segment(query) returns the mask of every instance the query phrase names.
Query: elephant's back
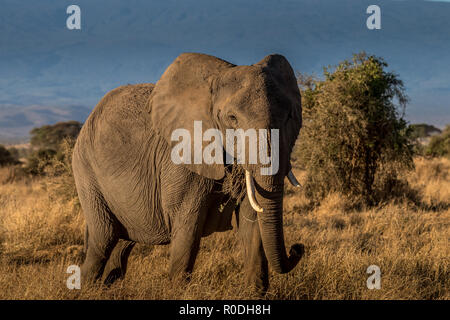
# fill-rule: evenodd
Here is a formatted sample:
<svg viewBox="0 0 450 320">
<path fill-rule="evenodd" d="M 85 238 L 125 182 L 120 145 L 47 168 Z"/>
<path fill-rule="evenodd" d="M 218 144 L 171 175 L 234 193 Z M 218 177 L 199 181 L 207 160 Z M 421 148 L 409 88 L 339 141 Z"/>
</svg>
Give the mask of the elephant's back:
<svg viewBox="0 0 450 320">
<path fill-rule="evenodd" d="M 107 93 L 99 102 L 91 113 L 86 122 L 87 134 L 95 133 L 96 129 L 100 130 L 104 124 L 103 122 L 120 125 L 122 121 L 136 121 L 140 123 L 146 120 L 146 108 L 147 102 L 154 88 L 154 84 L 148 83 L 143 84 L 125 85 L 114 89 Z"/>
<path fill-rule="evenodd" d="M 74 156 L 75 156 L 84 162 L 88 162 L 92 168 L 93 162 L 104 161 L 108 158 L 115 158 L 119 160 L 123 154 L 131 151 L 136 148 L 136 144 L 149 124 L 149 114 L 147 110 L 147 103 L 155 84 L 147 83 L 143 84 L 127 85 L 121 86 L 108 92 L 99 102 L 89 116 L 82 128 L 76 144 Z"/>
</svg>

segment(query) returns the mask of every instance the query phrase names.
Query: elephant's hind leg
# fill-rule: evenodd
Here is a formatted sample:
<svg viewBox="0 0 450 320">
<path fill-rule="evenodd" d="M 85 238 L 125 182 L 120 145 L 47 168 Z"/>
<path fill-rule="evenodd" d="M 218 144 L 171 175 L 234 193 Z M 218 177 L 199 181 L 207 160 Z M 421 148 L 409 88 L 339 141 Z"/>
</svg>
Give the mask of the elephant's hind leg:
<svg viewBox="0 0 450 320">
<path fill-rule="evenodd" d="M 104 284 L 109 285 L 118 279 L 123 279 L 125 275 L 127 267 L 127 263 L 129 255 L 131 251 L 135 244 L 135 242 L 121 239 L 117 243 L 112 252 L 103 272 Z"/>
<path fill-rule="evenodd" d="M 81 268 L 82 278 L 83 285 L 100 279 L 103 273 L 104 269 L 109 257 L 119 238 L 119 225 L 102 196 L 94 187 L 88 188 L 79 187 L 78 190 L 80 201 L 85 215 L 88 232 L 86 232 L 85 246 L 87 249 L 85 260 Z"/>
<path fill-rule="evenodd" d="M 92 234 L 93 232 L 89 236 L 89 240 L 88 247 L 85 260 L 81 268 L 82 278 L 83 284 L 91 283 L 96 281 L 101 278 L 106 264 L 111 253 L 118 239 L 110 235 L 104 235 L 96 236 Z"/>
</svg>

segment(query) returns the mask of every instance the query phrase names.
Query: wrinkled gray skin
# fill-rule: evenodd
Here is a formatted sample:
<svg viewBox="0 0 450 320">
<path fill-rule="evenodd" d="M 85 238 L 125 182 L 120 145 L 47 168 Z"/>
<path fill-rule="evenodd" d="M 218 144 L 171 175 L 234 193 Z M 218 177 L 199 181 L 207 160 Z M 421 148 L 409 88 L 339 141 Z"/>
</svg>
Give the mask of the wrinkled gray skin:
<svg viewBox="0 0 450 320">
<path fill-rule="evenodd" d="M 82 270 L 83 284 L 102 278 L 106 284 L 125 275 L 128 256 L 135 242 L 153 245 L 170 243 L 170 278 L 187 279 L 193 269 L 201 238 L 214 232 L 230 230 L 233 211 L 236 215 L 240 237 L 244 248 L 243 262 L 248 283 L 263 292 L 268 288 L 268 264 L 278 273 L 286 273 L 294 268 L 303 253 L 303 245 L 293 245 L 288 257 L 285 247 L 282 224 L 283 188 L 286 174 L 290 171 L 290 155 L 301 126 L 301 112 L 300 95 L 294 74 L 287 60 L 282 55 L 270 55 L 252 66 L 237 66 L 217 58 L 202 54 L 186 53 L 179 56 L 168 68 L 156 84 L 126 85 L 113 90 L 102 98 L 85 123 L 77 140 L 73 155 L 73 169 L 78 193 L 85 216 L 87 226 L 85 244 L 87 251 Z M 275 176 L 261 176 L 259 165 L 241 165 L 252 174 L 256 187 L 256 199 L 265 212 L 256 214 L 246 195 L 239 204 L 223 190 L 222 183 L 229 166 L 219 165 L 176 165 L 171 160 L 171 132 L 179 127 L 189 129 L 193 138 L 193 120 L 203 120 L 203 132 L 209 128 L 218 128 L 225 135 L 226 128 L 280 129 L 280 168 Z M 228 204 L 221 213 L 218 208 L 224 204 Z M 237 182 L 245 188 L 245 179 Z"/>
</svg>

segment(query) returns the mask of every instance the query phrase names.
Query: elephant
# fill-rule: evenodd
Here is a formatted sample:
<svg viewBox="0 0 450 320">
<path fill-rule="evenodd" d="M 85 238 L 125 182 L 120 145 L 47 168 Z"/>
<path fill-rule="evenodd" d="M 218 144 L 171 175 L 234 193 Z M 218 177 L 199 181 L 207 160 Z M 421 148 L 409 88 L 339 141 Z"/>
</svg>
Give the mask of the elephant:
<svg viewBox="0 0 450 320">
<path fill-rule="evenodd" d="M 100 281 L 108 285 L 125 276 L 128 257 L 135 243 L 154 245 L 169 245 L 169 278 L 188 281 L 193 270 L 201 239 L 213 233 L 231 230 L 235 226 L 243 248 L 243 264 L 246 283 L 260 292 L 266 292 L 269 285 L 269 265 L 277 273 L 289 273 L 298 263 L 304 253 L 303 244 L 294 244 L 287 254 L 283 234 L 283 199 L 285 178 L 298 187 L 298 182 L 292 172 L 290 156 L 302 125 L 301 97 L 292 67 L 283 55 L 273 54 L 252 65 L 236 65 L 208 54 L 182 53 L 173 61 L 155 84 L 147 83 L 120 86 L 106 94 L 95 107 L 82 127 L 73 151 L 72 164 L 76 187 L 86 221 L 85 240 L 85 257 L 81 269 L 82 284 Z M 181 127 L 192 133 L 194 121 L 202 121 L 203 129 L 213 128 L 225 134 L 227 129 L 277 129 L 279 134 L 278 150 L 270 144 L 271 151 L 279 154 L 278 172 L 270 175 L 261 175 L 262 164 L 230 163 L 175 163 L 171 157 L 173 131 Z"/>
</svg>

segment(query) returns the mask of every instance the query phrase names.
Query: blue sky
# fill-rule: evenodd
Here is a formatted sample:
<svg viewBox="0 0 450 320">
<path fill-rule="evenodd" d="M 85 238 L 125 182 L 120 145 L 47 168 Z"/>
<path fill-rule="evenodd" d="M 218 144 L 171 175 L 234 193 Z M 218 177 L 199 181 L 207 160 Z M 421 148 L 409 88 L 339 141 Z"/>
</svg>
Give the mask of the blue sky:
<svg viewBox="0 0 450 320">
<path fill-rule="evenodd" d="M 49 0 L 31 1 L 2 0 L 0 15 L 0 119 L 0 136 L 2 124 L 20 123 L 23 111 L 30 126 L 41 121 L 57 121 L 58 117 L 73 117 L 82 122 L 103 95 L 113 88 L 126 83 L 155 82 L 170 63 L 182 52 L 200 52 L 212 54 L 237 64 L 253 64 L 269 53 L 279 53 L 286 56 L 296 71 L 320 74 L 323 67 L 350 58 L 353 53 L 363 51 L 383 57 L 389 64 L 389 68 L 403 78 L 410 100 L 405 117 L 411 122 L 427 122 L 441 127 L 450 122 L 450 2 L 377 0 L 382 12 L 382 30 L 368 30 L 365 25 L 367 6 L 374 3 L 370 0 L 281 0 L 277 2 L 269 0 L 151 0 L 132 0 L 125 2 L 116 0 L 76 1 L 82 11 L 82 31 L 70 31 L 65 28 L 66 8 L 74 1 L 62 0 L 57 2 Z M 52 108 L 52 118 L 46 117 L 43 111 L 30 118 L 25 113 L 31 106 L 35 109 L 47 106 Z"/>
</svg>

